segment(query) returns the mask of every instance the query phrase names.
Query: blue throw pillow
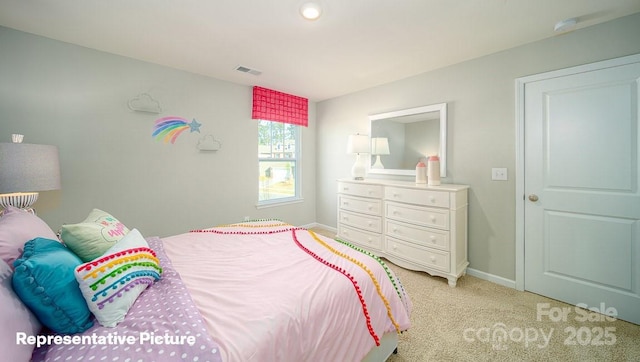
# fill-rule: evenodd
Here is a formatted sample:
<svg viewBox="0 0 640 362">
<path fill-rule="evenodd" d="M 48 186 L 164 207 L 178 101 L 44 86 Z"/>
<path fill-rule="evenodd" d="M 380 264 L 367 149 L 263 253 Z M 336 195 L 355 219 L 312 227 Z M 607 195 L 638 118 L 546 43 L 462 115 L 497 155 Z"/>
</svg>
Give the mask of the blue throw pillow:
<svg viewBox="0 0 640 362">
<path fill-rule="evenodd" d="M 72 252 L 59 242 L 43 238 L 36 238 L 24 244 L 24 251 L 22 257 L 14 261 L 14 271 L 12 279 L 12 284 L 15 292 L 37 317 L 41 323 L 57 333 L 70 334 L 82 332 L 93 325 L 90 312 L 80 290 L 74 274 L 74 269 L 83 262 Z"/>
</svg>

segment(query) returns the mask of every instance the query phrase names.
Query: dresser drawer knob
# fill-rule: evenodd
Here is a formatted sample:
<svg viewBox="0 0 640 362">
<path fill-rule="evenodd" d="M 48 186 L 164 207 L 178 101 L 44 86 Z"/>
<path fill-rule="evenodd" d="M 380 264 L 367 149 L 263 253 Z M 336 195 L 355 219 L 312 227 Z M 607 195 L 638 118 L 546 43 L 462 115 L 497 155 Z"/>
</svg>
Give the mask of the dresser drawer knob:
<svg viewBox="0 0 640 362">
<path fill-rule="evenodd" d="M 370 243 L 372 243 L 372 238 L 370 237 L 366 240 Z"/>
<path fill-rule="evenodd" d="M 431 203 L 435 203 L 436 201 L 435 197 L 431 196 L 429 199 Z"/>
<path fill-rule="evenodd" d="M 432 243 L 436 243 L 437 240 L 435 236 L 431 235 L 430 238 L 430 239 Z"/>
<path fill-rule="evenodd" d="M 398 229 L 395 227 L 393 227 L 392 230 L 393 233 L 398 233 Z"/>
<path fill-rule="evenodd" d="M 397 248 L 397 244 L 393 244 L 392 247 L 395 251 Z"/>
<path fill-rule="evenodd" d="M 372 226 L 373 224 L 373 222 L 372 221 L 368 221 L 368 226 Z"/>
<path fill-rule="evenodd" d="M 435 223 L 436 221 L 436 217 L 434 215 L 430 215 L 430 218 L 431 222 Z"/>
<path fill-rule="evenodd" d="M 370 211 L 373 207 L 373 205 L 369 204 L 368 203 L 368 208 Z"/>
<path fill-rule="evenodd" d="M 437 261 L 436 260 L 435 256 L 430 256 L 431 261 L 433 262 Z"/>
<path fill-rule="evenodd" d="M 392 196 L 396 198 L 400 196 L 399 195 L 398 193 L 393 193 L 393 195 Z"/>
</svg>

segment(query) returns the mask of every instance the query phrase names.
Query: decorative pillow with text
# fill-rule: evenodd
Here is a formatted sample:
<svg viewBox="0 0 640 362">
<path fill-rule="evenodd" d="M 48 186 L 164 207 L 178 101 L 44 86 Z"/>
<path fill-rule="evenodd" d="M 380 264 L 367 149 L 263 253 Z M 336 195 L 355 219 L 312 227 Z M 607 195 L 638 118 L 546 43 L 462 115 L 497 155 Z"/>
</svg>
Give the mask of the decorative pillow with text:
<svg viewBox="0 0 640 362">
<path fill-rule="evenodd" d="M 61 233 L 61 238 L 65 245 L 71 249 L 83 262 L 87 262 L 99 257 L 107 250 L 112 247 L 129 232 L 129 229 L 117 219 L 108 213 L 98 209 L 94 209 L 83 222 L 76 224 L 67 224 L 62 226 Z"/>
</svg>

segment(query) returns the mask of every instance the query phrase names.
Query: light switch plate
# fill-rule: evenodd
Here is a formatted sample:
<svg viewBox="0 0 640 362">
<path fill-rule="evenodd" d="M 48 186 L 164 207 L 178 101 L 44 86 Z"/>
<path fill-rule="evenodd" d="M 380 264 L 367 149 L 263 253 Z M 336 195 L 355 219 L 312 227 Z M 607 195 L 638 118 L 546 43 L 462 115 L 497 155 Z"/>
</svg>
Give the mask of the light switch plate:
<svg viewBox="0 0 640 362">
<path fill-rule="evenodd" d="M 509 180 L 508 179 L 508 175 L 507 168 L 492 168 L 492 180 L 503 181 Z"/>
</svg>

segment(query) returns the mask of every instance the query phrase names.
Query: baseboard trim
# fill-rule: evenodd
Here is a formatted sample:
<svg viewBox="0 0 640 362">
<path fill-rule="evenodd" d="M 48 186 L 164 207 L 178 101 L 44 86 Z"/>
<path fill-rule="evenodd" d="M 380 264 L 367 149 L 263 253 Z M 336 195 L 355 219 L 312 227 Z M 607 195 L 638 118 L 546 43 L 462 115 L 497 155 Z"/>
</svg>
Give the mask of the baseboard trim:
<svg viewBox="0 0 640 362">
<path fill-rule="evenodd" d="M 516 289 L 516 281 L 508 279 L 495 275 L 481 271 L 471 268 L 467 268 L 467 274 L 496 284 L 504 286 L 509 288 Z M 307 229 L 315 228 L 319 228 L 327 230 L 334 233 L 337 233 L 337 228 L 322 224 L 321 223 L 314 222 L 312 223 L 306 224 L 300 226 Z"/>
<path fill-rule="evenodd" d="M 516 282 L 513 280 L 511 280 L 495 275 L 484 272 L 471 268 L 467 268 L 467 274 L 476 277 L 480 279 L 486 280 L 494 283 L 500 285 L 514 289 L 516 288 Z"/>
<path fill-rule="evenodd" d="M 319 228 L 327 230 L 334 233 L 337 233 L 337 229 L 334 227 L 333 227 L 315 222 L 312 223 L 299 226 L 308 229 L 315 228 Z"/>
</svg>

